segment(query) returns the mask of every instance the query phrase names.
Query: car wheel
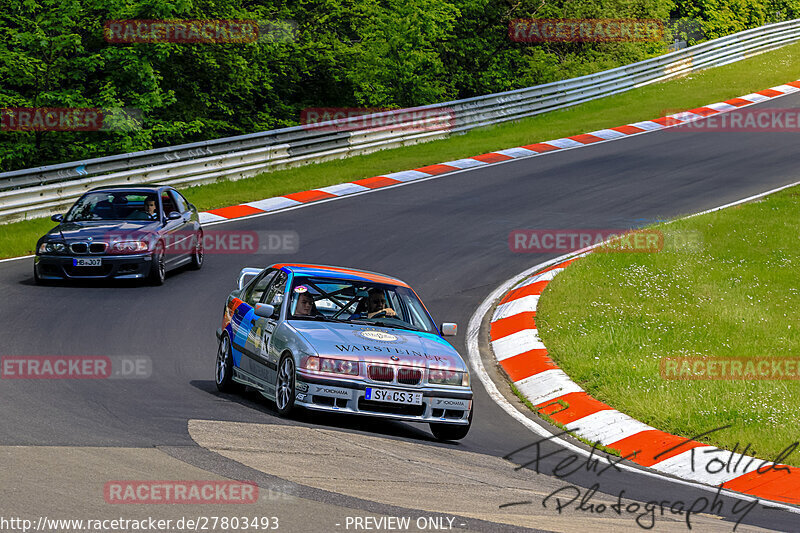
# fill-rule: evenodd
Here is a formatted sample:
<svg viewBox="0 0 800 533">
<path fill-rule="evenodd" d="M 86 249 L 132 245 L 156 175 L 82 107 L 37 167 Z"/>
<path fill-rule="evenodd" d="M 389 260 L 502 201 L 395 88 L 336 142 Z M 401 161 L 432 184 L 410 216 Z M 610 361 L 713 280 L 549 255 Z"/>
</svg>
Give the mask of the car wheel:
<svg viewBox="0 0 800 533">
<path fill-rule="evenodd" d="M 294 406 L 295 396 L 295 373 L 294 358 L 289 354 L 285 354 L 279 362 L 276 388 L 275 401 L 278 413 L 282 416 L 287 416 L 292 410 Z"/>
<path fill-rule="evenodd" d="M 233 363 L 230 340 L 228 335 L 225 332 L 220 339 L 217 354 L 215 368 L 215 383 L 219 392 L 232 392 L 236 387 L 232 379 L 233 371 Z"/>
<path fill-rule="evenodd" d="M 151 268 L 149 276 L 149 280 L 152 285 L 163 285 L 165 281 L 166 275 L 165 255 L 164 248 L 162 243 L 158 243 L 152 255 Z"/>
<path fill-rule="evenodd" d="M 194 270 L 198 270 L 202 268 L 204 260 L 204 252 L 202 243 L 203 241 L 203 237 L 202 233 L 198 233 L 197 240 L 194 248 L 192 253 L 191 264 L 191 268 Z"/>
<path fill-rule="evenodd" d="M 464 439 L 470 430 L 473 416 L 474 406 L 469 415 L 469 423 L 466 425 L 459 425 L 440 423 L 430 423 L 430 428 L 435 438 L 442 441 L 452 441 Z"/>
</svg>

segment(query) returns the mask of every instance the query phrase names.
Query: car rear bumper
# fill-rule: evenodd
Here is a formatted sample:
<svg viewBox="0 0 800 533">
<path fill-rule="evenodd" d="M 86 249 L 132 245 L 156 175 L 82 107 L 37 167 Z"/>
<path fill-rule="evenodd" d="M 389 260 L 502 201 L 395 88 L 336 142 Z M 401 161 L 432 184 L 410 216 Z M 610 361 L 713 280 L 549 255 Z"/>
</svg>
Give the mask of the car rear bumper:
<svg viewBox="0 0 800 533">
<path fill-rule="evenodd" d="M 112 255 L 82 256 L 80 258 L 93 259 L 101 259 L 103 264 L 99 267 L 81 267 L 73 266 L 73 260 L 78 256 L 36 255 L 34 262 L 34 267 L 39 278 L 46 280 L 69 279 L 138 279 L 147 277 L 151 269 L 152 259 L 151 254 Z"/>
<path fill-rule="evenodd" d="M 391 384 L 374 383 L 357 380 L 334 380 L 322 379 L 301 373 L 297 374 L 295 404 L 312 410 L 356 414 L 415 422 L 469 425 L 469 414 L 472 407 L 472 391 L 468 389 L 445 390 L 429 387 L 404 387 Z M 366 400 L 365 396 L 367 387 L 382 389 L 422 393 L 422 405 L 397 404 Z"/>
</svg>

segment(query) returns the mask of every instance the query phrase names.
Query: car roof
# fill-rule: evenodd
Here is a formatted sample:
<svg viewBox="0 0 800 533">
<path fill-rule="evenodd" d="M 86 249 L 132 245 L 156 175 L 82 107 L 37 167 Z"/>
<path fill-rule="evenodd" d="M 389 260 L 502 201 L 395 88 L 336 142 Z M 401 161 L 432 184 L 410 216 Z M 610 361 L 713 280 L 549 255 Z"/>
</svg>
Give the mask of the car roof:
<svg viewBox="0 0 800 533">
<path fill-rule="evenodd" d="M 101 192 L 106 190 L 116 192 L 123 191 L 140 192 L 140 191 L 153 193 L 157 192 L 166 187 L 172 188 L 165 185 L 142 185 L 138 186 L 124 185 L 112 185 L 108 186 L 104 186 L 91 189 L 87 192 Z"/>
<path fill-rule="evenodd" d="M 383 274 L 369 271 L 335 266 L 312 264 L 290 263 L 280 263 L 273 265 L 273 268 L 286 270 L 296 275 L 309 276 L 321 276 L 342 279 L 353 279 L 401 286 L 410 288 L 408 284 L 397 278 Z"/>
</svg>

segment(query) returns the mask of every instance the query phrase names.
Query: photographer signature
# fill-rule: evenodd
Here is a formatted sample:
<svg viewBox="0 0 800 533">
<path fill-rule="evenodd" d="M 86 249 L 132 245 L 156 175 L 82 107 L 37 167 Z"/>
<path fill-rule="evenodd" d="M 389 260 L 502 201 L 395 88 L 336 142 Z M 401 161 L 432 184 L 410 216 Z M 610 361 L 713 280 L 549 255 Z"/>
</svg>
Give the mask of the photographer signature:
<svg viewBox="0 0 800 533">
<path fill-rule="evenodd" d="M 625 489 L 617 493 L 617 503 L 609 505 L 590 501 L 601 488 L 598 482 L 585 490 L 575 485 L 566 485 L 557 489 L 544 498 L 541 505 L 547 509 L 549 504 L 560 514 L 567 509 L 596 514 L 611 514 L 631 516 L 642 529 L 653 529 L 657 516 L 683 516 L 688 529 L 692 529 L 691 516 L 701 513 L 722 514 L 725 503 L 720 497 L 722 488 L 720 484 L 712 501 L 703 496 L 688 502 L 680 500 L 655 500 L 642 503 L 631 500 L 624 501 Z M 795 441 L 778 454 L 774 461 L 761 460 L 761 466 L 751 471 L 751 466 L 756 459 L 743 456 L 752 446 L 747 444 L 736 461 L 737 443 L 733 451 L 710 447 L 701 450 L 691 447 L 689 464 L 692 472 L 699 470 L 711 474 L 737 472 L 743 460 L 750 459 L 743 467 L 742 472 L 753 471 L 760 475 L 773 471 L 793 472 L 788 466 L 782 464 L 800 445 Z M 634 459 L 641 449 L 621 457 L 597 454 L 599 443 L 594 443 L 588 456 L 582 459 L 578 453 L 566 453 L 557 464 L 544 473 L 563 479 L 581 470 L 593 473 L 599 477 L 608 470 L 622 471 L 618 464 L 627 459 Z M 502 457 L 507 460 L 524 451 L 532 449 L 535 453 L 533 459 L 515 467 L 515 471 L 530 467 L 538 474 L 542 473 L 544 459 L 566 452 L 562 447 L 544 454 L 542 444 L 552 439 L 579 430 L 575 427 L 569 431 L 562 431 L 517 449 Z M 759 499 L 739 500 L 732 505 L 731 512 L 736 521 L 733 532 L 745 517 L 759 504 Z M 705 432 L 685 440 L 655 455 L 655 459 L 674 451 L 707 435 L 732 426 L 726 425 Z M 531 501 L 503 503 L 500 508 L 531 504 Z M 713 456 L 704 463 L 698 460 L 710 454 L 729 454 L 726 461 L 724 456 Z M 761 504 L 763 509 L 775 509 Z"/>
</svg>

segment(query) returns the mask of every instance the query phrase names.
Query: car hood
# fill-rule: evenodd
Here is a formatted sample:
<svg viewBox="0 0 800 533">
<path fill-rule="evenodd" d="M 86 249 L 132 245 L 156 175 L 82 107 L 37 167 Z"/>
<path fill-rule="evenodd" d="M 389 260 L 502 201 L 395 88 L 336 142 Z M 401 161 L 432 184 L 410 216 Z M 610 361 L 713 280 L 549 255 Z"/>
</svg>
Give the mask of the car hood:
<svg viewBox="0 0 800 533">
<path fill-rule="evenodd" d="M 339 357 L 343 356 L 356 357 L 361 361 L 388 363 L 451 369 L 465 371 L 466 365 L 455 349 L 446 341 L 436 334 L 365 325 L 305 320 L 291 320 L 290 324 L 314 349 L 319 356 Z"/>
<path fill-rule="evenodd" d="M 90 238 L 94 240 L 107 240 L 113 237 L 119 240 L 123 238 L 133 240 L 144 237 L 156 231 L 161 224 L 157 221 L 83 221 L 81 222 L 67 222 L 61 224 L 49 232 L 50 236 L 60 236 L 67 241 L 82 240 Z"/>
</svg>

